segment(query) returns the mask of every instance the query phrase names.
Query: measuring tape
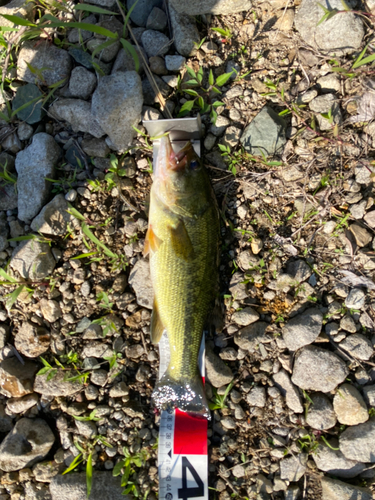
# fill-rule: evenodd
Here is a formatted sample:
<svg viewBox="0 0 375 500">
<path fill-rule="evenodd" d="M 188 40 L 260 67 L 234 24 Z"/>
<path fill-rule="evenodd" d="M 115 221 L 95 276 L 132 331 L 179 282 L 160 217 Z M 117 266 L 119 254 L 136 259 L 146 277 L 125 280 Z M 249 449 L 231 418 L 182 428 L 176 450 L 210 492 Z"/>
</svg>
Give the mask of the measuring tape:
<svg viewBox="0 0 375 500">
<path fill-rule="evenodd" d="M 208 500 L 208 466 L 207 443 L 207 431 L 208 423 L 206 419 L 196 417 L 191 414 L 177 409 L 161 412 L 159 435 L 158 458 L 159 488 L 159 500 L 173 500 L 195 498 L 199 500 Z M 170 354 L 167 334 L 165 330 L 159 343 L 160 361 L 159 380 L 168 368 Z M 203 335 L 199 356 L 199 366 L 204 380 L 204 337 Z"/>
</svg>

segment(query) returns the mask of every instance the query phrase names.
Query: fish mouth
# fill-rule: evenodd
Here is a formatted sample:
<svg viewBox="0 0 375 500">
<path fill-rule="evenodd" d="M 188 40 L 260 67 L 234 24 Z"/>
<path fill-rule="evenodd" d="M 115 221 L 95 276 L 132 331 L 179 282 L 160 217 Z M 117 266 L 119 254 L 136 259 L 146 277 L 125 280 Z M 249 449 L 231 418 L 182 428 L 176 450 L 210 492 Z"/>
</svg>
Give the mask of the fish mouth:
<svg viewBox="0 0 375 500">
<path fill-rule="evenodd" d="M 193 160 L 195 153 L 191 142 L 190 141 L 177 153 L 174 152 L 169 136 L 169 135 L 161 137 L 159 148 L 156 175 L 163 177 L 167 176 L 169 172 L 180 172 L 184 171 L 187 165 Z"/>
</svg>

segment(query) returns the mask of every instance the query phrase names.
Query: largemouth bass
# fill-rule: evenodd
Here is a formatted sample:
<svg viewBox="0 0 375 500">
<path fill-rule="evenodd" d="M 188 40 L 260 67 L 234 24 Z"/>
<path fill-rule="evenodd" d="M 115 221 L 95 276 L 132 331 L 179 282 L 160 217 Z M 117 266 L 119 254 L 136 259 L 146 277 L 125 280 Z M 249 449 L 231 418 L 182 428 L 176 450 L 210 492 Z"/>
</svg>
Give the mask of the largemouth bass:
<svg viewBox="0 0 375 500">
<path fill-rule="evenodd" d="M 215 197 L 205 168 L 189 142 L 178 154 L 174 153 L 168 136 L 164 136 L 161 141 L 150 198 L 149 224 L 145 244 L 145 254 L 149 253 L 152 285 L 155 295 L 151 320 L 151 338 L 153 343 L 158 343 L 164 330 L 167 330 L 170 349 L 170 363 L 166 372 L 155 388 L 152 397 L 155 406 L 160 409 L 176 408 L 209 417 L 209 410 L 198 365 L 198 355 L 204 327 L 217 290 L 217 276 L 219 229 L 219 215 Z"/>
</svg>

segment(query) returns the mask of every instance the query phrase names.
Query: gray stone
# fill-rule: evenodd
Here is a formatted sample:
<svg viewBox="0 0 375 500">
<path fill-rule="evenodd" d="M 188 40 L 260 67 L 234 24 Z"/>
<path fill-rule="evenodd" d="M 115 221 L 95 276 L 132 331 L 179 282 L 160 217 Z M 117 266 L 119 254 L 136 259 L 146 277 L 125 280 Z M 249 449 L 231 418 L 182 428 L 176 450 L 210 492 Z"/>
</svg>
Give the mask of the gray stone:
<svg viewBox="0 0 375 500">
<path fill-rule="evenodd" d="M 32 126 L 27 123 L 23 122 L 20 122 L 17 129 L 17 134 L 20 140 L 23 141 L 30 139 L 33 134 L 34 130 Z"/>
<path fill-rule="evenodd" d="M 289 320 L 282 330 L 283 338 L 288 349 L 294 351 L 304 346 L 312 343 L 316 340 L 320 333 L 322 328 L 323 316 L 321 312 L 318 308 L 310 308 L 299 315 Z"/>
<path fill-rule="evenodd" d="M 95 75 L 91 72 L 85 68 L 81 66 L 76 66 L 72 71 L 71 76 L 69 82 L 69 90 L 72 96 L 82 99 L 88 99 L 91 95 L 96 87 L 97 79 Z"/>
<path fill-rule="evenodd" d="M 149 262 L 144 259 L 140 259 L 134 266 L 129 275 L 129 283 L 135 291 L 137 302 L 140 306 L 152 309 L 153 305 L 153 300 L 154 294 L 153 289 L 151 283 Z"/>
<path fill-rule="evenodd" d="M 205 14 L 228 15 L 238 12 L 246 11 L 250 9 L 252 4 L 250 0 L 192 0 L 188 2 L 182 2 L 179 0 L 171 0 L 171 3 L 178 12 L 182 14 L 187 14 L 192 16 Z"/>
<path fill-rule="evenodd" d="M 56 262 L 47 243 L 42 243 L 32 239 L 23 241 L 14 249 L 10 262 L 10 266 L 24 278 L 29 279 L 42 279 L 48 276 L 53 270 L 56 264 Z"/>
<path fill-rule="evenodd" d="M 169 71 L 175 72 L 179 72 L 183 70 L 185 66 L 186 62 L 186 58 L 182 56 L 178 55 L 166 55 L 165 60 L 166 69 Z"/>
<path fill-rule="evenodd" d="M 302 403 L 301 397 L 297 388 L 291 381 L 289 375 L 286 371 L 282 369 L 277 373 L 273 375 L 273 379 L 276 385 L 280 388 L 281 392 L 285 399 L 287 405 L 293 412 L 298 413 L 302 413 L 304 409 Z"/>
<path fill-rule="evenodd" d="M 335 74 L 330 73 L 330 74 L 320 77 L 316 82 L 322 93 L 324 93 L 339 92 L 341 88 L 339 79 L 338 78 Z"/>
<path fill-rule="evenodd" d="M 326 393 L 334 389 L 346 378 L 348 371 L 345 363 L 336 355 L 324 349 L 313 346 L 306 346 L 297 352 L 294 364 L 292 380 L 297 386 L 305 390 L 311 390 L 320 391 Z"/>
<path fill-rule="evenodd" d="M 38 370 L 37 364 L 27 360 L 23 364 L 15 357 L 5 359 L 5 360 L 0 363 L 0 393 L 8 397 L 20 397 L 33 392 L 33 388 L 34 376 Z"/>
<path fill-rule="evenodd" d="M 137 69 L 136 61 L 130 52 L 124 49 L 120 49 L 118 53 L 115 61 L 112 68 L 111 74 L 121 71 L 125 72 L 128 71 L 136 71 Z M 132 46 L 136 53 L 138 58 L 137 62 L 139 67 L 138 68 L 138 73 L 142 74 L 144 70 L 144 64 L 142 54 L 147 62 L 147 56 L 144 50 L 140 47 L 133 45 Z"/>
<path fill-rule="evenodd" d="M 52 106 L 49 108 L 49 112 L 52 117 L 58 120 L 66 121 L 72 128 L 74 132 L 86 132 L 97 138 L 102 137 L 105 133 L 92 113 L 90 103 L 81 99 L 60 98 L 58 101 L 54 102 Z M 97 92 L 97 88 L 94 94 Z"/>
<path fill-rule="evenodd" d="M 356 242 L 359 247 L 364 247 L 370 243 L 372 239 L 372 234 L 363 227 L 360 225 L 355 223 L 350 225 L 349 229 L 353 234 Z"/>
<path fill-rule="evenodd" d="M 28 103 L 31 104 L 17 112 L 17 117 L 22 120 L 29 124 L 39 123 L 43 117 L 45 113 L 42 107 L 42 102 L 43 94 L 36 85 L 30 83 L 18 88 L 15 96 L 12 102 L 12 110 L 15 111 L 23 106 Z"/>
<path fill-rule="evenodd" d="M 354 426 L 349 427 L 342 432 L 339 441 L 340 450 L 346 458 L 360 462 L 368 462 L 375 463 L 375 418 L 372 418 L 364 423 Z"/>
<path fill-rule="evenodd" d="M 363 218 L 364 216 L 367 204 L 367 200 L 364 200 L 359 203 L 352 205 L 351 204 L 350 211 L 351 215 L 356 219 L 359 220 Z"/>
<path fill-rule="evenodd" d="M 43 395 L 44 396 L 51 396 L 55 397 L 62 396 L 70 396 L 82 390 L 83 386 L 79 381 L 70 381 L 65 379 L 72 377 L 77 374 L 75 372 L 67 373 L 62 370 L 58 369 L 55 375 L 51 379 L 47 380 L 49 373 L 42 374 L 36 376 L 34 384 L 34 391 Z"/>
<path fill-rule="evenodd" d="M 234 126 L 229 126 L 225 131 L 222 141 L 223 144 L 230 147 L 230 148 L 234 148 L 238 143 L 240 139 L 242 129 L 238 127 Z"/>
<path fill-rule="evenodd" d="M 319 393 L 311 394 L 309 396 L 312 401 L 311 407 L 309 405 L 308 412 L 306 418 L 306 422 L 314 429 L 322 431 L 334 427 L 337 421 L 335 413 L 333 410 L 333 407 L 328 397 L 323 394 Z"/>
<path fill-rule="evenodd" d="M 151 106 L 155 103 L 159 103 L 154 91 L 149 82 L 147 78 L 142 81 L 142 88 L 144 99 L 144 103 Z M 171 89 L 161 78 L 154 74 L 154 79 L 163 97 L 165 98 L 171 93 Z"/>
<path fill-rule="evenodd" d="M 371 342 L 364 335 L 360 334 L 353 334 L 346 337 L 340 344 L 340 348 L 347 352 L 356 359 L 364 360 L 366 361 L 370 359 L 373 354 L 373 348 Z"/>
<path fill-rule="evenodd" d="M 217 137 L 221 136 L 225 131 L 226 129 L 230 124 L 230 120 L 224 116 L 220 114 L 217 118 L 215 123 L 211 125 L 210 130 L 211 133 Z"/>
<path fill-rule="evenodd" d="M 8 399 L 7 403 L 7 407 L 10 412 L 17 414 L 22 413 L 26 411 L 34 406 L 38 403 L 39 399 L 38 395 L 34 393 L 28 394 L 22 397 L 16 398 L 12 398 Z"/>
<path fill-rule="evenodd" d="M 262 151 L 266 156 L 270 156 L 281 153 L 286 143 L 286 128 L 284 120 L 272 109 L 266 105 L 262 109 L 245 129 L 240 140 L 246 150 L 253 154 L 260 155 Z"/>
<path fill-rule="evenodd" d="M 4 220 L 0 220 L 0 250 L 1 252 L 7 248 L 8 247 L 8 243 L 9 229 L 7 222 Z"/>
<path fill-rule="evenodd" d="M 251 250 L 244 250 L 238 255 L 237 262 L 241 269 L 245 271 L 250 269 L 258 265 L 259 262 L 259 258 L 255 256 L 254 255 Z"/>
<path fill-rule="evenodd" d="M 205 364 L 206 374 L 206 378 L 209 383 L 214 387 L 218 388 L 229 384 L 233 379 L 233 375 L 231 369 L 210 349 L 206 349 Z"/>
<path fill-rule="evenodd" d="M 174 43 L 177 50 L 182 56 L 188 57 L 192 56 L 196 53 L 197 49 L 195 44 L 199 44 L 200 40 L 200 36 L 196 26 L 195 18 L 178 13 L 169 1 L 169 8 L 170 18 L 174 39 Z"/>
<path fill-rule="evenodd" d="M 246 398 L 246 400 L 251 407 L 257 407 L 261 408 L 265 407 L 267 401 L 265 388 L 260 386 L 257 386 L 252 389 L 248 394 Z"/>
<path fill-rule="evenodd" d="M 352 309 L 361 310 L 363 307 L 365 303 L 366 295 L 364 291 L 359 288 L 355 288 L 351 289 L 345 301 L 345 305 L 348 309 Z"/>
<path fill-rule="evenodd" d="M 306 464 L 308 459 L 308 455 L 304 453 L 300 453 L 299 455 L 295 456 L 287 457 L 280 461 L 280 478 L 283 480 L 288 480 L 293 482 L 297 482 L 304 474 L 306 470 Z"/>
<path fill-rule="evenodd" d="M 15 346 L 17 350 L 26 357 L 35 358 L 43 354 L 49 349 L 50 343 L 50 333 L 44 328 L 30 322 L 26 321 L 21 326 L 15 336 Z"/>
<path fill-rule="evenodd" d="M 86 485 L 86 472 L 55 476 L 51 481 L 50 486 L 50 491 L 52 500 L 87 500 Z M 92 488 L 90 496 L 90 500 L 130 500 L 130 495 L 126 496 L 122 495 L 123 488 L 121 486 L 121 476 L 115 477 L 114 478 L 111 471 L 95 471 L 93 478 Z"/>
<path fill-rule="evenodd" d="M 129 146 L 133 139 L 135 132 L 132 126 L 137 125 L 140 120 L 143 102 L 141 80 L 138 74 L 134 71 L 119 72 L 109 76 L 105 76 L 101 78 L 92 98 L 92 113 L 99 123 L 102 128 L 108 135 L 112 143 L 116 149 L 122 150 Z"/>
<path fill-rule="evenodd" d="M 5 1 L 0 2 L 1 5 L 0 10 L 0 15 L 6 14 L 7 15 L 16 15 L 22 18 L 34 22 L 34 10 L 32 5 L 28 2 L 24 0 L 13 0 L 8 3 Z M 1 22 L 2 26 L 7 27 L 16 28 L 13 22 L 2 17 L 2 21 Z"/>
<path fill-rule="evenodd" d="M 161 30 L 161 31 L 165 29 L 168 21 L 165 12 L 157 7 L 154 7 L 151 12 L 147 19 L 146 28 L 149 30 Z"/>
<path fill-rule="evenodd" d="M 69 207 L 67 202 L 62 194 L 58 194 L 44 207 L 36 218 L 31 222 L 31 229 L 34 231 L 49 235 L 64 236 L 67 232 L 68 224 L 72 224 L 74 217 L 67 212 Z"/>
<path fill-rule="evenodd" d="M 256 352 L 259 348 L 259 344 L 262 342 L 269 342 L 265 335 L 265 331 L 268 326 L 268 323 L 258 321 L 242 329 L 237 333 L 235 334 L 234 341 L 240 348 L 251 353 Z"/>
<path fill-rule="evenodd" d="M 370 489 L 357 486 L 354 486 L 344 482 L 326 477 L 321 477 L 322 495 L 322 500 L 371 500 L 373 497 Z"/>
<path fill-rule="evenodd" d="M 99 433 L 98 432 L 97 427 L 94 422 L 90 421 L 80 421 L 76 420 L 75 423 L 77 429 L 79 434 L 88 439 L 92 438 L 94 436 Z"/>
<path fill-rule="evenodd" d="M 162 6 L 162 0 L 127 0 L 127 7 L 128 11 L 136 2 L 136 5 L 132 11 L 130 17 L 135 24 L 139 26 L 146 26 L 147 20 L 152 10 L 155 6 L 160 7 Z"/>
<path fill-rule="evenodd" d="M 232 275 L 231 280 L 229 286 L 229 291 L 231 294 L 234 300 L 241 300 L 245 299 L 248 295 L 247 291 L 247 287 L 245 283 L 244 284 L 245 278 L 242 272 L 237 272 Z"/>
<path fill-rule="evenodd" d="M 259 315 L 257 311 L 250 307 L 245 307 L 245 308 L 239 311 L 235 312 L 232 316 L 231 320 L 237 324 L 243 326 L 247 326 L 255 322 L 259 319 Z"/>
<path fill-rule="evenodd" d="M 16 158 L 15 165 L 18 175 L 17 185 L 18 195 L 18 218 L 23 221 L 27 221 L 35 217 L 46 202 L 50 191 L 51 185 L 45 178 L 54 178 L 55 170 L 56 165 L 61 156 L 61 150 L 53 138 L 49 135 L 45 133 L 39 133 L 33 136 L 32 144 L 19 153 Z"/>
<path fill-rule="evenodd" d="M 342 329 L 348 332 L 352 333 L 356 333 L 356 325 L 354 319 L 348 314 L 346 314 L 340 321 L 340 329 Z"/>
<path fill-rule="evenodd" d="M 170 46 L 170 42 L 169 38 L 165 35 L 157 31 L 148 29 L 142 35 L 142 44 L 148 56 L 149 57 L 153 57 L 161 55 L 162 56 L 166 54 L 169 50 Z"/>
<path fill-rule="evenodd" d="M 95 5 L 97 5 L 104 8 L 111 9 L 116 5 L 116 1 L 114 0 L 91 0 L 87 1 L 87 3 Z"/>
<path fill-rule="evenodd" d="M 318 469 L 322 471 L 341 478 L 352 478 L 357 476 L 366 468 L 365 464 L 360 463 L 346 458 L 338 448 L 338 441 L 334 439 L 329 441 L 330 447 L 324 444 L 320 444 L 317 450 L 312 455 Z"/>
<path fill-rule="evenodd" d="M 367 421 L 369 418 L 367 407 L 359 391 L 353 386 L 347 383 L 345 383 L 338 388 L 333 401 L 333 406 L 339 422 L 346 425 L 356 425 Z"/>
<path fill-rule="evenodd" d="M 30 83 L 37 83 L 47 86 L 55 84 L 64 79 L 59 86 L 63 86 L 69 77 L 72 67 L 72 61 L 67 51 L 58 48 L 53 44 L 48 41 L 41 41 L 37 44 L 33 41 L 28 41 L 24 43 L 18 56 L 17 67 L 17 78 Z M 41 71 L 42 80 L 27 67 L 27 62 L 34 68 Z"/>
<path fill-rule="evenodd" d="M 1 404 L 0 407 L 0 432 L 3 433 L 9 432 L 13 427 L 13 423 L 11 417 L 6 414 L 5 412 L 5 408 L 3 404 Z"/>
<path fill-rule="evenodd" d="M 18 200 L 18 195 L 15 184 L 5 183 L 0 181 L 0 190 L 2 195 L 0 197 L 0 209 L 5 211 L 10 210 L 17 208 Z"/>
<path fill-rule="evenodd" d="M 337 56 L 354 52 L 356 50 L 360 49 L 364 34 L 363 21 L 352 13 L 338 14 L 323 22 L 319 23 L 325 13 L 319 5 L 318 0 L 303 0 L 295 17 L 295 26 L 306 43 L 315 48 L 324 52 Z M 342 10 L 342 4 L 340 0 L 323 0 L 322 5 L 329 10 L 334 9 Z"/>
<path fill-rule="evenodd" d="M 106 143 L 104 139 L 83 139 L 81 145 L 83 150 L 88 156 L 93 157 L 97 157 L 104 158 L 108 156 L 110 150 Z"/>
<path fill-rule="evenodd" d="M 303 281 L 305 281 L 311 276 L 312 272 L 311 268 L 304 260 L 300 259 L 288 264 L 286 270 L 289 275 L 297 282 L 296 285 L 300 284 Z"/>
<path fill-rule="evenodd" d="M 336 98 L 333 94 L 328 94 L 319 96 L 314 99 L 309 103 L 309 107 L 313 112 L 317 113 L 316 118 L 318 122 L 320 130 L 323 131 L 332 129 L 335 124 L 340 124 L 342 120 L 342 117 L 340 109 L 339 104 Z M 332 121 L 322 116 L 322 113 L 325 114 L 329 113 L 330 111 L 332 115 Z"/>
<path fill-rule="evenodd" d="M 375 407 L 375 385 L 368 385 L 363 388 L 363 391 L 365 398 L 369 405 Z"/>
<path fill-rule="evenodd" d="M 68 41 L 72 44 L 78 44 L 83 42 L 87 40 L 93 36 L 93 32 L 88 30 L 85 30 L 77 28 L 74 28 L 68 31 Z M 87 17 L 83 20 L 87 24 L 96 24 L 97 20 L 94 14 L 92 14 Z"/>
<path fill-rule="evenodd" d="M 5 346 L 8 340 L 9 334 L 9 326 L 4 323 L 1 323 L 0 321 L 0 349 L 3 349 Z"/>
<path fill-rule="evenodd" d="M 375 228 L 375 210 L 373 210 L 369 212 L 364 216 L 364 221 L 370 226 L 368 227 Z"/>
<path fill-rule="evenodd" d="M 59 303 L 54 300 L 48 300 L 44 298 L 40 300 L 39 305 L 43 318 L 47 320 L 49 323 L 53 323 L 58 320 L 61 316 L 62 315 L 61 310 Z"/>
<path fill-rule="evenodd" d="M 7 472 L 19 470 L 33 465 L 44 458 L 50 450 L 55 440 L 53 433 L 45 421 L 39 418 L 35 419 L 22 418 L 16 424 L 13 430 L 5 437 L 0 446 L 0 469 Z"/>
</svg>

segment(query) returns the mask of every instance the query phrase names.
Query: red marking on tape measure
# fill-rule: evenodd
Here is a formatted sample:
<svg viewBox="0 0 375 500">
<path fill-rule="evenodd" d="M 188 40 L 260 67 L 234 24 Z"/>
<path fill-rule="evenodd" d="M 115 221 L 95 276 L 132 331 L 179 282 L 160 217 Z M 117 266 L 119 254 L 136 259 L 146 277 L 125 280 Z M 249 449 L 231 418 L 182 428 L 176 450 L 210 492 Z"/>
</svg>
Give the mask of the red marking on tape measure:
<svg viewBox="0 0 375 500">
<path fill-rule="evenodd" d="M 207 455 L 207 433 L 208 423 L 205 418 L 198 418 L 191 415 L 176 408 L 175 415 L 174 438 L 174 449 L 173 453 L 176 455 Z"/>
</svg>

